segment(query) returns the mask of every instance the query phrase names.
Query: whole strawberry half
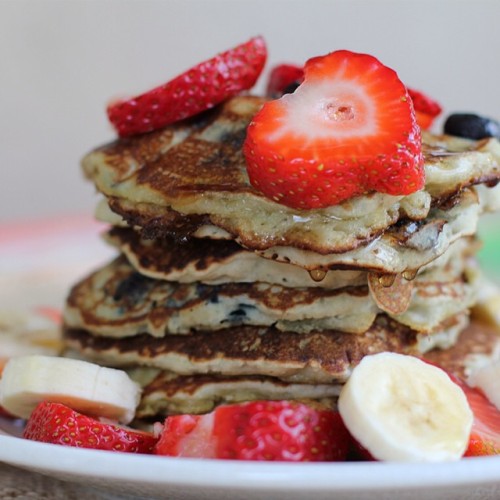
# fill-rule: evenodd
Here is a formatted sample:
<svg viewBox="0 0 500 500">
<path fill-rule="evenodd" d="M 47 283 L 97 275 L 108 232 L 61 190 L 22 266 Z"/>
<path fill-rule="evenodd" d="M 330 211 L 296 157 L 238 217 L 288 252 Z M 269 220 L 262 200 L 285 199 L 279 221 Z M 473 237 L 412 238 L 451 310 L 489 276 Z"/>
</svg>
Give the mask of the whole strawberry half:
<svg viewBox="0 0 500 500">
<path fill-rule="evenodd" d="M 267 51 L 264 39 L 260 37 L 255 37 L 246 42 L 197 65 L 170 81 L 145 93 L 129 99 L 111 103 L 107 109 L 108 117 L 120 136 L 124 137 L 156 130 L 174 122 L 196 115 L 253 86 L 261 72 L 266 61 Z"/>
<path fill-rule="evenodd" d="M 116 425 L 104 423 L 79 413 L 64 405 L 58 403 L 42 402 L 35 409 L 28 420 L 23 434 L 23 438 L 41 442 L 77 447 L 112 451 L 138 453 L 147 454 L 152 452 L 156 443 L 157 439 L 151 434 L 126 428 Z"/>
<path fill-rule="evenodd" d="M 420 130 L 416 122 L 414 110 L 406 88 L 393 70 L 385 66 L 372 56 L 343 50 L 309 60 L 304 67 L 304 81 L 293 94 L 286 94 L 280 99 L 266 103 L 250 124 L 244 146 L 248 175 L 253 186 L 275 201 L 293 208 L 319 208 L 337 204 L 352 197 L 375 191 L 396 195 L 407 195 L 420 189 L 425 185 Z"/>
<path fill-rule="evenodd" d="M 156 448 L 156 453 L 161 455 L 246 460 L 288 461 L 336 461 L 345 460 L 351 443 L 351 437 L 337 412 L 323 409 L 315 409 L 307 405 L 285 401 L 258 401 L 249 403 L 221 406 L 209 414 L 198 416 L 187 415 L 168 417 Z"/>
</svg>

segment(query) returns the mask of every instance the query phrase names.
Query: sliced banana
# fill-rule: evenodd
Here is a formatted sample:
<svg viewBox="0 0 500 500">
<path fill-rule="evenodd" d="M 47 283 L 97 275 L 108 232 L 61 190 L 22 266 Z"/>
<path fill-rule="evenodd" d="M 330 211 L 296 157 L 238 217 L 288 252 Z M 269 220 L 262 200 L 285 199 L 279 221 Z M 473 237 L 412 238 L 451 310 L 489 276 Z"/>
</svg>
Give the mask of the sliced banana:
<svg viewBox="0 0 500 500">
<path fill-rule="evenodd" d="M 354 370 L 341 392 L 338 404 L 339 410 L 345 424 L 351 433 L 376 459 L 391 461 L 444 461 L 460 459 L 467 448 L 473 417 L 470 407 L 462 390 L 454 384 L 445 372 L 414 357 L 392 353 L 382 353 L 374 355 L 366 356 Z"/>
<path fill-rule="evenodd" d="M 35 354 L 52 355 L 56 356 L 60 353 L 63 347 L 60 328 L 58 324 L 35 310 L 6 310 L 0 309 L 0 365 L 4 364 L 12 357 Z"/>
<path fill-rule="evenodd" d="M 478 368 L 471 373 L 468 379 L 469 385 L 479 388 L 489 400 L 493 404 L 500 409 L 500 387 L 499 383 L 500 379 L 500 361 L 496 361 Z"/>
<path fill-rule="evenodd" d="M 140 397 L 140 386 L 132 381 L 124 371 L 102 367 L 92 363 L 74 359 L 36 355 L 31 355 L 10 359 L 5 366 L 0 381 L 0 405 L 12 414 L 27 419 L 39 402 L 46 401 L 62 403 L 77 411 L 91 416 L 108 418 L 127 424 L 133 419 Z"/>
</svg>

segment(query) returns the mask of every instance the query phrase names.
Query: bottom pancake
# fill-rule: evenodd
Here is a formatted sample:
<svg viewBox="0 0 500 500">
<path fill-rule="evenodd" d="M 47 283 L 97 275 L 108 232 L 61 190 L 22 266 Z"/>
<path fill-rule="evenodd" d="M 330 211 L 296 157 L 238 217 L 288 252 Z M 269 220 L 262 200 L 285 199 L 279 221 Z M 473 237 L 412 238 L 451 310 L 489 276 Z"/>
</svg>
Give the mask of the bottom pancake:
<svg viewBox="0 0 500 500">
<path fill-rule="evenodd" d="M 208 413 L 221 404 L 228 404 L 259 400 L 309 400 L 318 401 L 330 407 L 334 407 L 342 385 L 328 384 L 308 384 L 288 383 L 272 377 L 252 376 L 231 376 L 201 375 L 185 376 L 159 370 L 144 368 L 137 368 L 128 371 L 129 375 L 141 385 L 143 389 L 141 401 L 136 413 L 136 418 L 143 419 L 148 419 L 183 413 L 195 414 Z"/>
</svg>

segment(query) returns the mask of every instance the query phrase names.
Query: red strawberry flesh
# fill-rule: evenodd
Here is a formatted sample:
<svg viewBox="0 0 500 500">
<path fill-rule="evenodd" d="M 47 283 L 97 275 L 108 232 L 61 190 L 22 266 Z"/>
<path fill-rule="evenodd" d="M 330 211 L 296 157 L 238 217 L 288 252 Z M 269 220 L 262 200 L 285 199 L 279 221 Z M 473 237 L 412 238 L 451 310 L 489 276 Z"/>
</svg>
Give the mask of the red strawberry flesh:
<svg viewBox="0 0 500 500">
<path fill-rule="evenodd" d="M 415 110 L 426 114 L 432 117 L 438 116 L 442 111 L 442 109 L 438 102 L 433 99 L 422 92 L 414 89 L 408 88 L 408 92 L 412 100 Z"/>
<path fill-rule="evenodd" d="M 337 51 L 326 56 L 314 58 L 306 62 L 304 82 L 293 94 L 287 94 L 280 99 L 266 103 L 249 127 L 244 147 L 248 174 L 252 185 L 277 202 L 296 208 L 319 208 L 337 204 L 347 199 L 375 190 L 394 195 L 407 195 L 424 187 L 424 175 L 420 131 L 407 90 L 394 71 L 384 66 L 372 56 L 344 51 Z"/>
<path fill-rule="evenodd" d="M 187 415 L 168 417 L 156 448 L 156 453 L 164 455 L 245 460 L 290 461 L 324 461 L 345 460 L 351 444 L 351 437 L 337 412 L 325 409 L 315 409 L 303 404 L 284 401 L 257 401 L 248 403 L 218 407 L 214 412 L 201 416 L 191 416 Z"/>
<path fill-rule="evenodd" d="M 157 440 L 152 434 L 122 427 L 117 425 L 105 423 L 79 413 L 64 405 L 57 403 L 42 402 L 33 411 L 24 430 L 23 437 L 30 440 L 61 445 L 102 450 L 145 454 L 152 453 Z"/>
<path fill-rule="evenodd" d="M 149 132 L 195 115 L 209 109 L 244 90 L 251 88 L 255 83 L 263 68 L 267 55 L 266 46 L 263 37 L 254 37 L 247 42 L 227 51 L 199 64 L 165 84 L 130 99 L 111 103 L 107 109 L 108 117 L 120 136 L 124 137 Z"/>
<path fill-rule="evenodd" d="M 266 90 L 267 95 L 274 97 L 280 97 L 289 86 L 297 82 L 301 82 L 303 79 L 303 68 L 301 67 L 289 64 L 282 64 L 273 68 L 270 73 Z"/>
<path fill-rule="evenodd" d="M 429 129 L 435 119 L 442 111 L 442 109 L 438 102 L 437 102 L 425 94 L 415 89 L 408 88 L 408 92 L 412 100 L 415 111 L 418 124 L 423 129 Z"/>
<path fill-rule="evenodd" d="M 474 416 L 469 445 L 464 456 L 472 456 L 495 455 L 500 454 L 500 412 L 487 398 L 480 390 L 470 387 L 462 381 L 453 380 L 461 387 L 465 394 Z"/>
</svg>

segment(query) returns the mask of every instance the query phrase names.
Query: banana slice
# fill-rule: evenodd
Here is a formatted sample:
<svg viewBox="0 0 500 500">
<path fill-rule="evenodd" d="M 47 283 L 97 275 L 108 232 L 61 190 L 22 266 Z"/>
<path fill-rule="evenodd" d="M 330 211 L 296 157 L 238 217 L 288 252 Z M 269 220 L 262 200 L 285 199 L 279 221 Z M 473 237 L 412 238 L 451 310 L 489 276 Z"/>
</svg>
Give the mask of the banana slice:
<svg viewBox="0 0 500 500">
<path fill-rule="evenodd" d="M 10 358 L 18 356 L 37 354 L 50 355 L 57 356 L 62 350 L 63 346 L 60 328 L 58 324 L 36 310 L 8 310 L 0 309 L 0 366 L 3 366 Z"/>
<path fill-rule="evenodd" d="M 443 461 L 460 459 L 467 448 L 473 417 L 470 407 L 462 390 L 454 384 L 445 372 L 414 357 L 393 353 L 382 353 L 374 355 L 366 356 L 354 370 L 341 392 L 338 404 L 339 410 L 345 424 L 353 436 L 377 459 L 391 461 Z"/>
<path fill-rule="evenodd" d="M 479 388 L 489 400 L 493 404 L 500 409 L 500 388 L 499 384 L 500 376 L 500 361 L 496 361 L 478 368 L 471 373 L 467 381 L 470 386 Z"/>
<path fill-rule="evenodd" d="M 127 424 L 133 419 L 140 397 L 140 386 L 132 381 L 124 371 L 99 366 L 92 363 L 74 359 L 36 355 L 31 355 L 11 359 L 6 364 L 0 380 L 0 405 L 13 415 L 27 419 L 39 402 L 46 401 L 62 403 L 77 411 L 91 416 L 108 418 Z"/>
</svg>

